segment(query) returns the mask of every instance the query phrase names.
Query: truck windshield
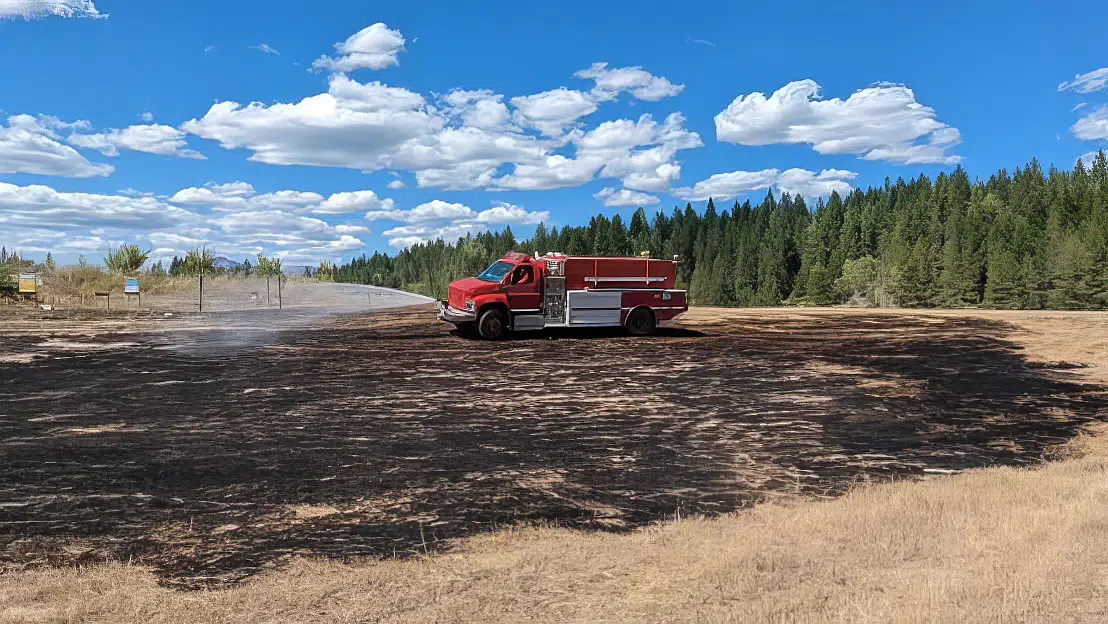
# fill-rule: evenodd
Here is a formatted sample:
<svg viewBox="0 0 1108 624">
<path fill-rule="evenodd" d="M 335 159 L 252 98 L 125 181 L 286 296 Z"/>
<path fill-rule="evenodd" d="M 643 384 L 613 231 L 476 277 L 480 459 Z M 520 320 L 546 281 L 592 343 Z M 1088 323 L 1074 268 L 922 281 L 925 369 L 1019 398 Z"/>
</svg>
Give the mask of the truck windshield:
<svg viewBox="0 0 1108 624">
<path fill-rule="evenodd" d="M 508 262 L 502 261 L 498 261 L 491 266 L 478 276 L 477 279 L 488 282 L 501 283 L 506 275 L 513 269 L 514 265 Z"/>
</svg>

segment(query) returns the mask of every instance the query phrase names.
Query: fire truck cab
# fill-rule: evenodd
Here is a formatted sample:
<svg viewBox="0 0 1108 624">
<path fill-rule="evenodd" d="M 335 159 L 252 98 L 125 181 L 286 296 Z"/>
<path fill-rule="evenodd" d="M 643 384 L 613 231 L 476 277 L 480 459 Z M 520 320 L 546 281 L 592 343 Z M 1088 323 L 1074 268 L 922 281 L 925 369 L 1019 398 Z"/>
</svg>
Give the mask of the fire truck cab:
<svg viewBox="0 0 1108 624">
<path fill-rule="evenodd" d="M 660 260 L 648 258 L 574 257 L 552 253 L 537 258 L 513 252 L 500 259 L 478 276 L 453 282 L 449 287 L 447 301 L 439 301 L 439 319 L 451 323 L 464 330 L 474 330 L 485 339 L 501 339 L 511 331 L 539 330 L 550 327 L 624 327 L 633 335 L 651 334 L 661 322 L 669 321 L 688 310 L 686 291 L 675 289 L 677 260 Z"/>
</svg>

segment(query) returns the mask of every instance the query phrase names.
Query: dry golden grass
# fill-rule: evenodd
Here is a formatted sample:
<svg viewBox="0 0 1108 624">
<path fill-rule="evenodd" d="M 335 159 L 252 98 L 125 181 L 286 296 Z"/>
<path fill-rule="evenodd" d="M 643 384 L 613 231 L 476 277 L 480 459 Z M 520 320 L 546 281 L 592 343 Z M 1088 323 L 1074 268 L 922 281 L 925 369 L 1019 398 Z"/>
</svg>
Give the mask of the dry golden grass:
<svg viewBox="0 0 1108 624">
<path fill-rule="evenodd" d="M 0 577 L 0 621 L 9 622 L 471 622 L 595 622 L 599 621 L 746 622 L 1103 622 L 1108 614 L 1108 436 L 1087 436 L 1074 446 L 1081 455 L 1036 469 L 986 469 L 921 483 L 899 483 L 863 488 L 835 501 L 767 505 L 743 514 L 709 520 L 685 520 L 627 535 L 589 534 L 553 529 L 516 530 L 471 540 L 457 553 L 418 560 L 355 564 L 305 561 L 230 591 L 181 593 L 159 587 L 150 573 L 121 565 L 82 570 L 47 570 Z"/>
<path fill-rule="evenodd" d="M 111 274 L 98 267 L 93 265 L 65 267 L 45 276 L 39 299 L 67 308 L 94 308 L 103 307 L 104 303 L 95 296 L 96 292 L 111 292 L 121 300 L 126 276 Z M 161 276 L 145 274 L 141 277 L 144 295 L 179 295 L 196 290 L 196 278 Z"/>
<path fill-rule="evenodd" d="M 1059 460 L 1034 469 L 990 468 L 932 480 L 863 487 L 831 502 L 774 502 L 745 513 L 707 520 L 687 519 L 624 535 L 541 528 L 509 531 L 469 540 L 453 553 L 412 560 L 344 564 L 304 560 L 231 591 L 181 593 L 162 588 L 148 571 L 121 565 L 78 570 L 45 570 L 0 576 L 0 622 L 521 622 L 1108 622 L 1108 426 L 1099 426 L 1069 445 Z M 1013 327 L 1013 337 L 1036 359 L 1085 363 L 1089 379 L 1106 380 L 1105 328 L 1108 316 L 1067 313 L 994 313 Z M 693 311 L 691 323 L 756 314 L 766 323 L 776 314 L 820 314 L 840 311 Z"/>
</svg>

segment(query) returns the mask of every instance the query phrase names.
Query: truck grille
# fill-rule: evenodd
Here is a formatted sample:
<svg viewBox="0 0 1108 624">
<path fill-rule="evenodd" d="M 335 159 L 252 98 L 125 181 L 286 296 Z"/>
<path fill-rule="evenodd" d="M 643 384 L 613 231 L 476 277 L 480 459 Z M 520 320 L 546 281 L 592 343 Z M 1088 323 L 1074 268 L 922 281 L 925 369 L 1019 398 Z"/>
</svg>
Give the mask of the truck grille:
<svg viewBox="0 0 1108 624">
<path fill-rule="evenodd" d="M 464 309 L 464 296 L 460 289 L 451 286 L 448 291 L 448 304 L 452 307 L 459 310 Z"/>
</svg>

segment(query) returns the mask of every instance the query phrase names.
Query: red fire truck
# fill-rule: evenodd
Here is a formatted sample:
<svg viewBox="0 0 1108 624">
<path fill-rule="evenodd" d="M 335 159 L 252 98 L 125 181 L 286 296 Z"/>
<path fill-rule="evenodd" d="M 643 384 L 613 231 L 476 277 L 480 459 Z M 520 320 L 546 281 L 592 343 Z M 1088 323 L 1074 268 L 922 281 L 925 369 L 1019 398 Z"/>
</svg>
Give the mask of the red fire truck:
<svg viewBox="0 0 1108 624">
<path fill-rule="evenodd" d="M 671 320 L 688 310 L 686 291 L 675 289 L 677 261 L 647 258 L 575 257 L 552 253 L 537 258 L 513 252 L 500 259 L 478 276 L 453 282 L 449 285 L 448 300 L 439 302 L 439 318 L 464 330 L 475 330 L 486 339 L 501 339 L 510 331 L 540 330 L 549 327 L 624 327 L 633 335 L 651 334 L 660 322 Z"/>
</svg>

